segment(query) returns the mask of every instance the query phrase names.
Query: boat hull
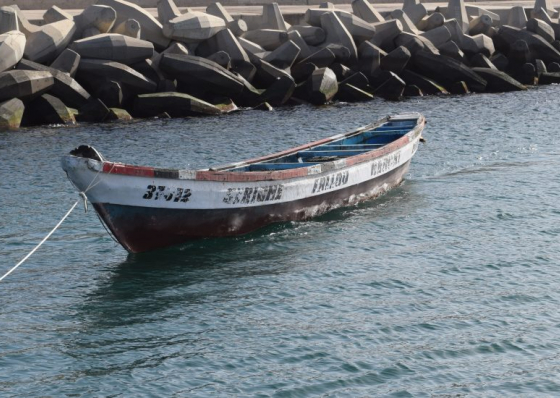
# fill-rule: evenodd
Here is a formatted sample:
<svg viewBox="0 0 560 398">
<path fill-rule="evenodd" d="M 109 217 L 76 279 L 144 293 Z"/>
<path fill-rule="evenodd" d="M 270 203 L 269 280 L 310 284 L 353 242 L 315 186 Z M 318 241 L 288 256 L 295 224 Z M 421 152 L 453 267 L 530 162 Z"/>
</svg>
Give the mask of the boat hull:
<svg viewBox="0 0 560 398">
<path fill-rule="evenodd" d="M 400 166 L 378 177 L 334 191 L 297 200 L 254 207 L 211 209 L 177 209 L 131 206 L 107 203 L 93 203 L 95 209 L 121 245 L 133 253 L 143 252 L 204 238 L 236 236 L 248 233 L 273 223 L 306 220 L 343 206 L 352 205 L 378 196 L 401 183 L 409 167 L 410 160 Z"/>
</svg>

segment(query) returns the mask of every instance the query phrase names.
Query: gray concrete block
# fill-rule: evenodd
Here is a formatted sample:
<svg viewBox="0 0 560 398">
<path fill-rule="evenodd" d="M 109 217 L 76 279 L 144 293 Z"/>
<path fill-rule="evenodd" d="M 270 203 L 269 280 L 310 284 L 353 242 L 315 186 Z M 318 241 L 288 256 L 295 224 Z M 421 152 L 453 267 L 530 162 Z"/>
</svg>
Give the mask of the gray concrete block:
<svg viewBox="0 0 560 398">
<path fill-rule="evenodd" d="M 174 117 L 182 117 L 198 115 L 217 115 L 223 113 L 219 108 L 207 102 L 188 94 L 173 92 L 162 93 L 139 95 L 134 102 L 134 112 L 135 116 L 144 117 L 153 117 L 165 112 Z"/>
<path fill-rule="evenodd" d="M 252 82 L 255 85 L 259 87 L 267 87 L 275 83 L 279 79 L 289 78 L 289 79 L 293 80 L 289 73 L 281 69 L 277 68 L 266 61 L 256 56 L 249 54 L 252 63 L 257 69 L 256 73 Z"/>
<path fill-rule="evenodd" d="M 284 70 L 288 69 L 293 65 L 297 58 L 301 50 L 292 40 L 289 40 L 273 51 L 265 57 L 263 59 L 267 62 L 276 67 Z"/>
<path fill-rule="evenodd" d="M 418 35 L 420 33 L 419 31 L 414 24 L 403 10 L 396 9 L 390 14 L 393 19 L 398 20 L 401 22 L 403 29 L 404 32 L 406 32 Z"/>
<path fill-rule="evenodd" d="M 280 46 L 285 40 L 286 32 L 281 30 L 263 29 L 257 30 L 251 30 L 243 34 L 241 37 L 262 47 L 267 51 L 272 51 Z"/>
<path fill-rule="evenodd" d="M 165 36 L 171 39 L 178 40 L 189 43 L 197 43 L 208 39 L 220 31 L 226 29 L 226 24 L 224 20 L 218 17 L 208 14 L 200 12 L 190 12 L 171 20 L 163 26 L 163 32 Z"/>
<path fill-rule="evenodd" d="M 10 14 L 12 9 L 16 12 L 16 16 L 18 21 L 18 26 L 20 31 L 25 34 L 28 39 L 30 34 L 37 32 L 41 29 L 41 27 L 30 23 L 23 13 L 21 11 L 18 6 L 14 4 L 9 7 L 5 8 L 4 7 L 0 8 L 2 11 L 0 14 L 0 21 L 3 25 L 5 23 L 4 20 L 11 18 Z M 11 22 L 9 26 L 12 26 Z"/>
<path fill-rule="evenodd" d="M 430 15 L 424 18 L 417 23 L 417 28 L 423 31 L 428 31 L 434 29 L 443 25 L 445 21 L 445 18 L 443 14 L 439 12 L 435 12 Z"/>
<path fill-rule="evenodd" d="M 526 90 L 527 88 L 516 80 L 509 76 L 505 73 L 501 71 L 495 69 L 475 67 L 471 69 L 482 77 L 487 83 L 485 92 L 505 92 Z"/>
<path fill-rule="evenodd" d="M 536 59 L 535 62 L 536 71 L 538 76 L 539 76 L 544 73 L 548 73 L 547 68 L 545 64 L 542 60 L 538 59 Z"/>
<path fill-rule="evenodd" d="M 404 31 L 402 23 L 398 20 L 394 19 L 395 20 L 391 20 L 374 24 L 376 29 L 376 33 L 370 41 L 373 44 L 385 50 L 390 50 L 394 49 L 393 41 L 398 35 Z"/>
<path fill-rule="evenodd" d="M 171 20 L 181 16 L 181 13 L 173 0 L 159 0 L 157 4 L 158 18 L 159 21 L 163 26 Z"/>
<path fill-rule="evenodd" d="M 360 45 L 359 50 L 359 60 L 358 67 L 359 71 L 363 73 L 368 77 L 372 76 L 376 71 L 379 68 L 381 57 L 387 55 L 384 51 L 370 42 L 365 42 Z"/>
<path fill-rule="evenodd" d="M 464 62 L 465 60 L 465 56 L 463 52 L 459 47 L 454 41 L 448 41 L 439 47 L 440 54 L 454 59 L 458 61 L 459 62 Z"/>
<path fill-rule="evenodd" d="M 0 131 L 15 130 L 19 128 L 21 124 L 22 119 L 25 109 L 25 107 L 22 101 L 16 98 L 11 99 L 0 103 Z"/>
<path fill-rule="evenodd" d="M 515 6 L 510 9 L 507 20 L 506 24 L 513 27 L 520 28 L 520 29 L 525 27 L 527 23 L 527 17 L 524 8 L 520 6 Z"/>
<path fill-rule="evenodd" d="M 476 54 L 471 58 L 470 63 L 471 67 L 478 67 L 497 70 L 499 69 L 491 62 L 489 58 L 484 55 L 479 53 L 480 54 Z"/>
<path fill-rule="evenodd" d="M 424 75 L 436 79 L 445 85 L 451 85 L 459 81 L 464 81 L 473 92 L 484 92 L 486 85 L 486 81 L 470 69 L 463 64 L 451 58 L 440 55 L 434 55 L 424 52 L 418 52 L 413 60 L 414 66 Z"/>
<path fill-rule="evenodd" d="M 98 28 L 92 27 L 88 27 L 82 31 L 80 37 L 81 35 L 82 39 L 85 39 L 96 36 L 101 35 L 101 33 Z"/>
<path fill-rule="evenodd" d="M 360 102 L 373 100 L 374 98 L 372 94 L 349 83 L 342 82 L 338 86 L 338 91 L 336 97 L 337 100 L 348 102 Z"/>
<path fill-rule="evenodd" d="M 406 84 L 401 78 L 392 72 L 386 72 L 389 77 L 379 86 L 375 90 L 373 94 L 376 96 L 384 98 L 384 99 L 396 101 L 401 99 L 405 88 Z"/>
<path fill-rule="evenodd" d="M 109 6 L 95 4 L 97 5 L 92 5 L 83 10 L 83 12 L 76 16 L 74 20 L 75 20 L 79 37 L 84 37 L 83 31 L 91 28 L 95 28 L 101 33 L 108 33 L 113 27 L 117 19 L 117 14 L 116 10 Z"/>
<path fill-rule="evenodd" d="M 129 65 L 145 59 L 150 58 L 154 55 L 154 49 L 153 44 L 147 41 L 133 38 L 119 34 L 112 33 L 98 35 L 93 37 L 75 41 L 70 48 L 84 58 L 109 60 L 118 62 Z"/>
<path fill-rule="evenodd" d="M 399 46 L 394 50 L 389 53 L 384 57 L 380 61 L 380 69 L 390 71 L 398 74 L 402 72 L 408 63 L 411 58 L 411 54 L 409 50 L 403 46 Z"/>
<path fill-rule="evenodd" d="M 308 96 L 307 101 L 317 105 L 322 105 L 331 101 L 338 91 L 338 85 L 335 73 L 330 68 L 321 68 L 314 71 L 305 84 L 308 92 Z"/>
<path fill-rule="evenodd" d="M 0 35 L 0 72 L 2 72 L 12 68 L 22 59 L 26 43 L 26 39 L 24 34 L 16 30 L 13 30 Z"/>
<path fill-rule="evenodd" d="M 141 26 L 139 22 L 134 19 L 129 19 L 113 27 L 112 33 L 120 34 L 126 36 L 137 39 L 140 39 L 141 35 Z"/>
<path fill-rule="evenodd" d="M 314 51 L 311 49 L 303 39 L 298 31 L 289 31 L 287 34 L 287 39 L 291 40 L 294 43 L 299 47 L 300 51 L 296 59 L 296 63 L 304 59 L 313 54 Z"/>
<path fill-rule="evenodd" d="M 539 10 L 532 10 L 531 12 L 531 16 L 532 18 L 536 18 L 541 20 L 552 26 L 554 22 L 546 10 L 542 8 L 537 9 Z"/>
<path fill-rule="evenodd" d="M 333 52 L 328 48 L 322 48 L 301 61 L 299 62 L 302 64 L 308 64 L 306 63 L 312 64 L 319 68 L 327 67 L 334 63 L 336 58 Z"/>
<path fill-rule="evenodd" d="M 123 0 L 98 0 L 97 4 L 111 6 L 117 13 L 117 19 L 114 24 L 119 24 L 124 21 L 130 19 L 136 19 L 141 25 L 141 39 L 152 42 L 157 48 L 167 48 L 171 40 L 163 35 L 162 26 L 157 19 L 137 5 Z"/>
<path fill-rule="evenodd" d="M 422 19 L 426 17 L 428 13 L 426 7 L 422 4 L 421 4 L 420 0 L 404 0 L 402 9 L 410 19 L 416 27 L 417 25 Z"/>
<path fill-rule="evenodd" d="M 44 94 L 27 104 L 22 123 L 28 126 L 45 124 L 62 125 L 72 125 L 76 123 L 74 115 L 60 99 L 49 94 Z"/>
<path fill-rule="evenodd" d="M 42 71 L 12 70 L 0 73 L 0 101 L 5 101 L 13 98 L 17 98 L 23 101 L 30 100 L 39 96 L 51 89 L 54 84 L 54 79 L 51 73 Z"/>
<path fill-rule="evenodd" d="M 88 75 L 91 75 L 118 82 L 125 85 L 133 91 L 141 93 L 150 93 L 156 91 L 158 85 L 130 67 L 118 62 L 109 60 L 91 59 L 81 58 L 78 71 L 77 77 L 79 81 L 87 79 Z"/>
<path fill-rule="evenodd" d="M 372 23 L 385 22 L 385 18 L 366 0 L 352 0 L 352 9 L 354 14 L 368 23 Z"/>
<path fill-rule="evenodd" d="M 302 39 L 306 42 L 307 45 L 312 46 L 317 46 L 323 43 L 326 38 L 326 34 L 322 28 L 304 25 L 292 25 L 289 30 L 289 32 L 293 31 L 297 31 L 301 35 Z"/>
<path fill-rule="evenodd" d="M 291 97 L 294 92 L 296 86 L 294 80 L 289 76 L 282 76 L 275 81 L 265 90 L 261 96 L 261 102 L 267 102 L 273 106 L 280 106 L 286 103 Z"/>
<path fill-rule="evenodd" d="M 550 43 L 554 42 L 555 38 L 555 33 L 552 27 L 545 22 L 536 18 L 532 18 L 527 21 L 526 27 L 527 31 L 532 32 L 540 36 L 545 40 Z"/>
<path fill-rule="evenodd" d="M 492 26 L 493 22 L 492 18 L 487 15 L 482 15 L 473 18 L 469 24 L 469 34 L 472 35 L 482 34 L 486 34 Z"/>
<path fill-rule="evenodd" d="M 19 26 L 17 14 L 15 8 L 9 7 L 4 6 L 0 8 L 0 35 L 11 31 L 19 31 Z"/>
<path fill-rule="evenodd" d="M 420 37 L 409 33 L 403 32 L 394 39 L 395 46 L 397 47 L 402 46 L 406 48 L 413 55 L 420 51 L 427 51 L 424 41 L 420 39 Z M 436 53 L 440 52 L 435 49 Z M 425 38 L 424 40 L 428 42 Z"/>
<path fill-rule="evenodd" d="M 468 17 L 472 19 L 480 16 L 485 15 L 489 16 L 495 23 L 499 23 L 501 22 L 501 18 L 499 14 L 493 12 L 483 8 L 469 4 L 470 5 L 465 5 L 467 12 Z"/>
<path fill-rule="evenodd" d="M 120 108 L 114 107 L 110 107 L 109 110 L 110 111 L 106 119 L 108 121 L 115 121 L 124 122 L 133 120 L 132 116 L 125 110 Z"/>
<path fill-rule="evenodd" d="M 555 62 L 560 62 L 560 52 L 544 39 L 540 36 L 528 31 L 509 26 L 501 26 L 498 33 L 501 39 L 511 46 L 516 40 L 522 40 L 526 42 L 534 58 L 541 59 L 546 63 Z"/>
<path fill-rule="evenodd" d="M 54 5 L 45 12 L 43 16 L 43 20 L 48 24 L 48 23 L 52 23 L 67 19 L 69 20 L 73 20 L 73 16 L 55 5 Z"/>
<path fill-rule="evenodd" d="M 533 59 L 530 49 L 526 41 L 521 39 L 517 40 L 511 44 L 509 54 L 508 52 L 508 57 L 510 64 L 517 64 L 517 66 L 522 65 L 526 63 L 530 63 Z"/>
<path fill-rule="evenodd" d="M 465 6 L 464 0 L 449 0 L 447 8 L 445 15 L 448 19 L 456 19 L 463 33 L 467 33 L 469 28 L 469 21 L 467 13 Z"/>
<path fill-rule="evenodd" d="M 205 57 L 216 52 L 221 51 L 228 53 L 232 61 L 240 61 L 249 62 L 249 58 L 246 52 L 234 34 L 229 29 L 225 29 L 220 31 L 210 38 L 199 45 L 196 52 L 199 55 Z"/>
<path fill-rule="evenodd" d="M 440 84 L 433 80 L 426 77 L 413 72 L 409 70 L 404 70 L 401 74 L 402 79 L 409 85 L 414 85 L 420 88 L 424 94 L 429 95 L 433 95 L 448 94 L 447 90 Z"/>
<path fill-rule="evenodd" d="M 473 35 L 475 36 L 464 35 L 459 44 L 461 49 L 466 53 L 471 54 L 481 53 L 489 57 L 495 52 L 495 49 L 493 41 L 491 38 L 483 34 Z"/>
<path fill-rule="evenodd" d="M 219 51 L 206 57 L 207 59 L 216 63 L 224 68 L 229 70 L 231 67 L 231 59 L 228 53 L 224 51 Z"/>
<path fill-rule="evenodd" d="M 40 63 L 50 63 L 65 49 L 71 40 L 76 30 L 76 26 L 74 22 L 69 20 L 64 20 L 42 26 L 40 30 L 27 36 L 27 41 L 24 53 L 25 58 Z"/>
<path fill-rule="evenodd" d="M 555 62 L 551 62 L 553 63 L 548 64 L 547 69 L 548 72 L 556 73 L 560 72 L 560 63 Z"/>
<path fill-rule="evenodd" d="M 348 31 L 356 43 L 364 41 L 369 40 L 374 36 L 375 32 L 375 27 L 371 24 L 356 16 L 350 13 L 341 11 L 336 11 L 335 14 L 337 15 L 344 26 Z"/>
<path fill-rule="evenodd" d="M 124 98 L 121 86 L 118 82 L 109 80 L 105 80 L 95 88 L 94 95 L 98 98 L 108 107 L 120 108 L 123 103 L 123 98 Z"/>
<path fill-rule="evenodd" d="M 75 80 L 69 75 L 54 68 L 42 65 L 35 62 L 24 59 L 18 64 L 17 69 L 30 71 L 49 72 L 54 77 L 54 84 L 50 89 L 50 93 L 61 99 L 65 104 L 74 108 L 79 108 L 85 104 L 90 98 L 90 94 Z"/>
<path fill-rule="evenodd" d="M 211 92 L 229 97 L 241 93 L 244 87 L 239 78 L 229 71 L 216 63 L 201 57 L 189 55 L 167 54 L 163 54 L 159 66 L 162 71 L 188 86 L 191 86 L 194 90 L 198 89 Z"/>
<path fill-rule="evenodd" d="M 545 10 L 551 17 L 555 14 L 556 11 L 552 1 L 550 0 L 535 0 L 533 11 L 537 12 L 541 9 Z"/>
<path fill-rule="evenodd" d="M 263 11 L 260 26 L 261 28 L 282 30 L 286 31 L 289 29 L 290 25 L 286 23 L 281 12 L 277 3 L 263 5 Z"/>
<path fill-rule="evenodd" d="M 79 112 L 75 119 L 79 122 L 83 122 L 100 123 L 106 120 L 110 112 L 107 106 L 99 99 L 95 98 L 91 98 L 89 102 L 78 110 Z"/>
<path fill-rule="evenodd" d="M 325 44 L 332 44 L 344 46 L 350 51 L 350 62 L 357 62 L 357 49 L 354 40 L 337 15 L 333 13 L 326 13 L 321 16 L 321 28 L 325 31 L 327 36 L 325 40 Z"/>
<path fill-rule="evenodd" d="M 218 2 L 212 4 L 206 8 L 206 13 L 223 19 L 226 24 L 226 26 L 235 36 L 239 36 L 248 31 L 247 23 L 241 19 L 235 20 L 223 6 Z"/>
<path fill-rule="evenodd" d="M 429 40 L 436 48 L 438 48 L 447 42 L 451 40 L 451 34 L 446 26 L 443 25 L 436 28 L 430 30 L 419 35 Z"/>
<path fill-rule="evenodd" d="M 239 43 L 245 51 L 255 55 L 258 54 L 262 54 L 268 51 L 264 49 L 264 48 L 257 44 L 253 42 L 242 37 L 239 37 L 238 40 Z"/>
</svg>

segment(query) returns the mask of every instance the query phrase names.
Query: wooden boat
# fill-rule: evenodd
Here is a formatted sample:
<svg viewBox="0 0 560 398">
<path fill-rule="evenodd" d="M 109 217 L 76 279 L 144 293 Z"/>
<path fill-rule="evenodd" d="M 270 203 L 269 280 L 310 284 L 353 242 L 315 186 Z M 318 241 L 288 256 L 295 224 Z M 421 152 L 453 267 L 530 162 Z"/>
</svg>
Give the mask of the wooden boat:
<svg viewBox="0 0 560 398">
<path fill-rule="evenodd" d="M 136 166 L 108 161 L 91 146 L 80 146 L 62 158 L 62 166 L 70 180 L 80 192 L 84 192 L 106 226 L 125 249 L 131 252 L 141 252 L 179 244 L 195 239 L 245 234 L 271 223 L 307 219 L 341 206 L 350 205 L 378 196 L 401 182 L 417 149 L 425 123 L 424 117 L 417 113 L 391 116 L 344 134 L 340 134 L 295 148 L 256 159 L 200 170 L 175 170 Z"/>
</svg>

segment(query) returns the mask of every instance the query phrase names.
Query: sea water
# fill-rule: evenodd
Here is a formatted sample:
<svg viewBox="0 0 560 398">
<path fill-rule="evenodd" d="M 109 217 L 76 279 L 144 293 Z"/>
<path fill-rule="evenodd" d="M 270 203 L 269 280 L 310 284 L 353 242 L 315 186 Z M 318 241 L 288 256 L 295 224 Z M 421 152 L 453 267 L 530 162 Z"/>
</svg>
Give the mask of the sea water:
<svg viewBox="0 0 560 398">
<path fill-rule="evenodd" d="M 44 396 L 207 397 L 536 396 L 560 396 L 560 137 L 559 133 L 560 87 L 550 86 L 517 93 L 419 98 L 398 102 L 339 103 L 324 107 L 295 106 L 270 112 L 246 111 L 219 117 L 138 121 L 131 123 L 36 128 L 0 134 L 0 274 L 5 272 L 27 254 L 62 217 L 79 196 L 60 168 L 59 157 L 81 144 L 93 144 L 107 159 L 141 165 L 181 168 L 199 168 L 259 156 L 344 132 L 393 113 L 421 111 L 429 121 L 424 133 L 427 143 L 420 146 L 404 183 L 381 198 L 330 213 L 310 221 L 278 224 L 239 238 L 196 241 L 176 248 L 131 256 L 111 240 L 94 213 L 77 208 L 49 241 L 0 285 L 0 395 L 4 397 Z"/>
</svg>

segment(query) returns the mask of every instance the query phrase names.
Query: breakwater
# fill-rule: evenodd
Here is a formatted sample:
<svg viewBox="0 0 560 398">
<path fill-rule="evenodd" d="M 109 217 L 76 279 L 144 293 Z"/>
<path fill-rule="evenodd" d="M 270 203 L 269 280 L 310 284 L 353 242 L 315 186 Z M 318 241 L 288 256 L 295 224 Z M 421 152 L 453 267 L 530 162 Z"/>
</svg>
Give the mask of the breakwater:
<svg viewBox="0 0 560 398">
<path fill-rule="evenodd" d="M 29 22 L 17 6 L 0 8 L 0 50 L 5 55 L 0 61 L 0 129 L 14 129 L 22 125 L 67 124 L 152 117 L 181 117 L 195 115 L 216 115 L 247 108 L 268 109 L 289 104 L 369 101 L 376 97 L 393 100 L 414 96 L 526 90 L 527 86 L 560 82 L 560 26 L 557 12 L 545 1 L 537 0 L 533 8 L 514 7 L 496 12 L 454 0 L 430 13 L 418 0 L 405 0 L 402 7 L 382 15 L 366 0 L 353 0 L 351 12 L 337 9 L 330 2 L 307 10 L 303 22 L 293 26 L 287 23 L 276 3 L 264 5 L 261 14 L 233 18 L 220 3 L 213 3 L 203 12 L 187 9 L 181 12 L 173 0 L 159 0 L 157 18 L 135 4 L 121 0 L 101 0 L 74 16 L 55 6 L 47 10 L 40 25 Z"/>
</svg>

